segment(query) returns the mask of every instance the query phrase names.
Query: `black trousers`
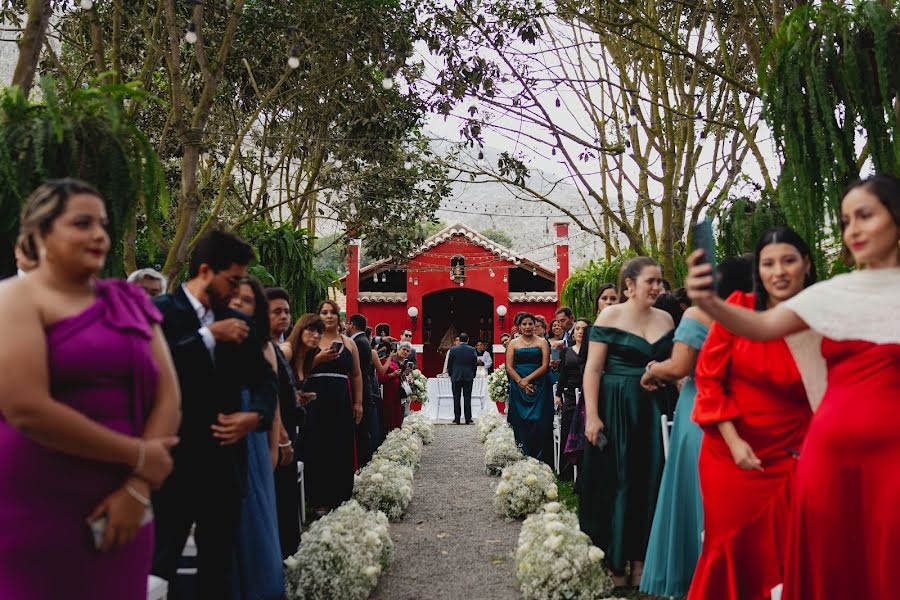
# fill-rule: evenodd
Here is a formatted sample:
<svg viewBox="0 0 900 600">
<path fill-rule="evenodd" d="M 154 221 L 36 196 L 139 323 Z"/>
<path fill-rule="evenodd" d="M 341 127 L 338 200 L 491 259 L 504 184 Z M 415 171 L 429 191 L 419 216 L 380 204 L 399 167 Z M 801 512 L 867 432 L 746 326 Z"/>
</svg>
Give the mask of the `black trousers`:
<svg viewBox="0 0 900 600">
<path fill-rule="evenodd" d="M 152 574 L 167 580 L 170 586 L 169 598 L 179 598 L 176 582 L 177 567 L 192 525 L 196 524 L 195 537 L 197 548 L 197 584 L 199 600 L 219 600 L 231 598 L 234 592 L 233 583 L 234 555 L 242 503 L 242 491 L 235 485 L 234 476 L 227 476 L 229 469 L 204 469 L 200 466 L 184 468 L 176 464 L 176 468 L 160 490 L 152 496 L 155 516 L 155 544 L 152 569 Z"/>
<path fill-rule="evenodd" d="M 451 381 L 454 404 L 454 420 L 458 422 L 461 416 L 460 397 L 462 395 L 464 399 L 464 409 L 466 422 L 472 422 L 472 415 L 471 400 L 473 388 L 473 381 Z"/>
</svg>

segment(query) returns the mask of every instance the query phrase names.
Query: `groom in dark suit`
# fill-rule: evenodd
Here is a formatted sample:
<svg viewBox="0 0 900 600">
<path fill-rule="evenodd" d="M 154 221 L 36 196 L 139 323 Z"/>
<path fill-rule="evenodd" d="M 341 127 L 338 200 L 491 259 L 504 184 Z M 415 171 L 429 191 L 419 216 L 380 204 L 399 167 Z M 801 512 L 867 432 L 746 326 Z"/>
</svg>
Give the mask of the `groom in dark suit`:
<svg viewBox="0 0 900 600">
<path fill-rule="evenodd" d="M 163 316 L 162 325 L 180 380 L 183 415 L 179 432 L 180 444 L 173 452 L 174 471 L 153 499 L 156 537 L 152 572 L 174 587 L 177 565 L 192 525 L 196 524 L 199 599 L 206 600 L 229 598 L 233 595 L 232 575 L 235 545 L 247 475 L 247 433 L 270 428 L 277 402 L 277 376 L 262 354 L 261 340 L 248 317 L 227 307 L 254 256 L 252 247 L 233 234 L 213 231 L 198 242 L 189 263 L 189 280 L 172 293 L 157 297 L 154 301 Z M 250 390 L 250 410 L 242 410 L 242 388 Z"/>
<path fill-rule="evenodd" d="M 459 337 L 460 343 L 449 350 L 448 357 L 447 371 L 450 375 L 454 402 L 454 423 L 459 425 L 461 416 L 460 401 L 460 396 L 464 396 L 464 405 L 466 424 L 472 424 L 471 398 L 477 365 L 477 351 L 468 344 L 469 338 L 468 333 L 461 333 Z"/>
</svg>

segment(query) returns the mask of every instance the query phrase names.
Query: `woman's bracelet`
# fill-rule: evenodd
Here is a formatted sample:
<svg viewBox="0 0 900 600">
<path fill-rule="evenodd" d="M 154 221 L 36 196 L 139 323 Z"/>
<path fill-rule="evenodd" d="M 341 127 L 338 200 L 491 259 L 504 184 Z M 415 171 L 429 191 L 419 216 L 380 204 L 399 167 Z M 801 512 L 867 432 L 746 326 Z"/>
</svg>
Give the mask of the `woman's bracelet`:
<svg viewBox="0 0 900 600">
<path fill-rule="evenodd" d="M 278 446 L 280 448 L 287 448 L 292 446 L 292 442 L 289 441 L 284 443 L 279 443 Z"/>
<path fill-rule="evenodd" d="M 656 361 L 650 361 L 646 366 L 644 371 L 648 374 L 652 375 L 651 369 L 652 365 L 656 364 Z"/>
<path fill-rule="evenodd" d="M 133 473 L 139 474 L 142 472 L 145 465 L 146 459 L 146 442 L 142 439 L 138 439 L 138 457 L 135 465 L 133 469 Z"/>
<path fill-rule="evenodd" d="M 127 493 L 140 503 L 146 508 L 151 506 L 151 500 L 142 494 L 135 488 L 130 484 L 126 484 L 124 487 Z"/>
</svg>

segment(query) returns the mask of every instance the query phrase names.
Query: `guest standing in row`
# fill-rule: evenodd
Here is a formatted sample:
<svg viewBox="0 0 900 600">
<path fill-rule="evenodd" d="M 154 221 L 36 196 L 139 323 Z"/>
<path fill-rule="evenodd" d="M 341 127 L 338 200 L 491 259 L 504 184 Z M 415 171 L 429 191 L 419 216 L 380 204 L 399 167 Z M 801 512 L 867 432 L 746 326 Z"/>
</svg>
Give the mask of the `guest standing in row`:
<svg viewBox="0 0 900 600">
<path fill-rule="evenodd" d="M 357 427 L 357 446 L 359 450 L 361 465 L 368 463 L 374 452 L 381 443 L 382 438 L 380 419 L 375 402 L 372 388 L 373 376 L 375 371 L 372 360 L 372 348 L 366 333 L 367 325 L 367 318 L 361 314 L 355 314 L 348 317 L 347 334 L 350 338 L 356 344 L 359 358 L 362 381 L 363 415 L 361 423 Z"/>
<path fill-rule="evenodd" d="M 608 282 L 600 287 L 597 303 L 597 316 L 606 308 L 619 303 L 619 294 L 616 285 Z"/>
<path fill-rule="evenodd" d="M 253 431 L 247 435 L 247 479 L 235 551 L 234 600 L 280 600 L 285 591 L 275 495 L 274 471 L 278 462 L 278 441 L 281 428 L 280 407 L 276 405 L 275 417 L 269 431 Z M 274 372 L 277 372 L 277 360 L 269 336 L 269 307 L 262 286 L 255 277 L 247 276 L 242 280 L 238 292 L 229 304 L 231 308 L 251 318 L 252 325 L 259 334 L 264 356 Z M 242 410 L 248 411 L 253 403 L 250 389 L 244 388 Z"/>
<path fill-rule="evenodd" d="M 153 572 L 177 590 L 175 572 L 191 528 L 196 523 L 199 598 L 206 600 L 229 598 L 234 588 L 233 565 L 237 531 L 247 479 L 247 435 L 254 431 L 268 431 L 272 424 L 277 403 L 276 373 L 263 355 L 263 344 L 247 316 L 227 306 L 237 291 L 255 254 L 251 246 L 236 236 L 216 230 L 199 239 L 188 265 L 189 280 L 171 292 L 154 300 L 163 317 L 162 327 L 176 366 L 181 387 L 183 418 L 179 434 L 181 441 L 173 453 L 176 468 L 152 501 L 157 519 Z M 245 388 L 251 392 L 250 410 L 242 410 L 242 392 Z"/>
<path fill-rule="evenodd" d="M 561 357 L 561 361 L 559 369 L 560 374 L 556 389 L 555 407 L 561 411 L 560 428 L 562 443 L 565 444 L 570 432 L 576 408 L 576 391 L 582 390 L 582 382 L 584 367 L 579 355 L 584 339 L 585 331 L 589 331 L 591 324 L 587 319 L 578 319 L 575 323 L 572 339 L 575 345 L 564 347 Z M 560 478 L 564 480 L 572 480 L 574 477 L 572 468 L 575 464 L 564 453 L 564 458 L 560 468 Z"/>
<path fill-rule="evenodd" d="M 391 352 L 391 345 L 386 342 L 382 342 L 381 351 L 385 356 L 379 359 L 381 368 L 377 369 L 379 373 L 378 380 L 382 387 L 383 393 L 384 418 L 386 434 L 395 429 L 401 427 L 403 419 L 403 408 L 401 396 L 401 380 L 403 373 L 402 365 L 408 356 L 408 350 L 398 348 L 396 352 Z"/>
<path fill-rule="evenodd" d="M 620 287 L 627 291 L 628 302 L 608 307 L 599 316 L 590 334 L 590 349 L 584 375 L 584 395 L 586 406 L 586 445 L 579 477 L 582 481 L 579 514 L 580 526 L 605 553 L 616 586 L 625 586 L 627 562 L 631 562 L 631 585 L 639 585 L 664 462 L 660 425 L 662 394 L 641 389 L 640 380 L 649 361 L 667 359 L 672 351 L 673 322 L 670 315 L 652 307 L 662 288 L 661 270 L 657 263 L 648 257 L 638 257 L 628 261 L 622 268 Z"/>
<path fill-rule="evenodd" d="M 356 345 L 353 341 L 340 333 L 340 309 L 334 301 L 326 300 L 319 305 L 318 312 L 325 325 L 325 332 L 320 341 L 319 350 L 314 359 L 312 372 L 307 376 L 303 391 L 315 393 L 317 397 L 307 405 L 307 428 L 301 443 L 301 458 L 305 466 L 306 495 L 317 514 L 321 516 L 351 498 L 354 474 L 358 467 L 355 449 L 355 426 L 362 420 L 362 382 Z"/>
<path fill-rule="evenodd" d="M 454 406 L 454 423 L 459 424 L 464 409 L 466 424 L 472 424 L 472 415 L 471 400 L 474 381 L 477 369 L 477 351 L 469 345 L 469 335 L 463 331 L 459 336 L 460 343 L 449 350 L 447 368 L 450 375 Z M 463 407 L 459 404 L 462 396 Z"/>
<path fill-rule="evenodd" d="M 703 507 L 699 483 L 698 466 L 703 430 L 691 420 L 696 390 L 693 374 L 698 356 L 707 336 L 712 320 L 698 307 L 687 308 L 675 333 L 672 358 L 659 362 L 650 362 L 640 383 L 647 391 L 654 391 L 663 385 L 671 386 L 682 380 L 680 395 L 676 405 L 667 458 L 664 469 L 641 582 L 641 592 L 656 596 L 681 597 L 687 594 L 701 550 L 703 534 Z M 719 266 L 718 294 L 726 299 L 737 289 L 748 293 L 752 288 L 752 262 L 744 257 L 724 260 Z"/>
<path fill-rule="evenodd" d="M 784 581 L 784 600 L 842 600 L 849 598 L 888 600 L 896 597 L 896 565 L 900 560 L 900 480 L 895 471 L 900 455 L 900 439 L 893 416 L 900 394 L 900 248 L 900 179 L 887 176 L 877 176 L 852 184 L 840 202 L 841 228 L 845 250 L 862 269 L 812 286 L 796 296 L 762 313 L 717 301 L 710 289 L 709 265 L 697 265 L 702 251 L 691 254 L 688 287 L 691 298 L 725 328 L 756 341 L 773 340 L 810 329 L 825 338 L 821 343 L 794 351 L 805 374 L 814 378 L 824 361 L 827 371 L 827 390 L 801 449 L 791 513 Z"/>
<path fill-rule="evenodd" d="M 0 595 L 18 600 L 121 598 L 146 598 L 153 539 L 152 527 L 144 524 L 151 489 L 160 486 L 172 469 L 171 449 L 179 420 L 179 391 L 172 360 L 158 324 L 162 318 L 142 290 L 125 282 L 98 279 L 110 247 L 106 208 L 97 190 L 82 181 L 68 179 L 47 182 L 35 190 L 26 201 L 20 222 L 23 253 L 37 267 L 26 276 L 0 282 L 0 329 L 6 333 L 0 341 L 0 446 L 3 455 L 0 471 Z M 86 520 L 106 519 L 99 547 L 95 547 Z"/>
<path fill-rule="evenodd" d="M 508 422 L 512 426 L 517 443 L 526 455 L 553 465 L 553 409 L 551 384 L 548 377 L 550 350 L 548 342 L 536 333 L 536 321 L 533 315 L 523 312 L 516 315 L 515 323 L 521 335 L 510 342 L 506 354 L 506 367 L 509 383 Z"/>
</svg>

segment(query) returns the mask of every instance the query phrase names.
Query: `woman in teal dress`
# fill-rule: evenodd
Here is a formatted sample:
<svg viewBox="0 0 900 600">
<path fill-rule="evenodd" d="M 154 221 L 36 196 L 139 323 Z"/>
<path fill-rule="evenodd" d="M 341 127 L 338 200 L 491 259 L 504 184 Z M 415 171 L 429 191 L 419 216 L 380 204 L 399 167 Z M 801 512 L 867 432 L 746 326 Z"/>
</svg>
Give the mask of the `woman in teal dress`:
<svg viewBox="0 0 900 600">
<path fill-rule="evenodd" d="M 711 318 L 699 308 L 691 307 L 685 313 L 675 333 L 672 357 L 668 360 L 648 365 L 640 383 L 647 391 L 654 391 L 666 382 L 671 383 L 684 379 L 676 407 L 669 445 L 669 451 L 664 470 L 640 587 L 642 593 L 667 597 L 681 597 L 687 594 L 702 547 L 703 507 L 699 484 L 698 461 L 704 431 L 690 419 L 697 390 L 692 374 L 700 351 L 712 322 Z M 718 294 L 725 299 L 737 290 L 748 292 L 752 289 L 752 262 L 744 258 L 733 258 L 722 262 L 718 270 L 721 278 L 718 287 Z"/>
<path fill-rule="evenodd" d="M 626 262 L 621 273 L 619 286 L 629 294 L 625 303 L 608 307 L 600 315 L 590 333 L 590 349 L 583 382 L 586 413 L 585 435 L 587 442 L 579 475 L 582 485 L 579 512 L 580 528 L 591 537 L 593 543 L 605 551 L 605 560 L 617 587 L 625 586 L 627 566 L 631 561 L 631 583 L 639 586 L 664 463 L 660 419 L 665 401 L 664 391 L 645 391 L 639 383 L 648 363 L 668 358 L 672 352 L 674 324 L 670 314 L 652 307 L 662 288 L 662 273 L 657 263 L 648 257 L 639 257 Z"/>
<path fill-rule="evenodd" d="M 551 395 L 552 387 L 548 377 L 550 349 L 547 340 L 535 334 L 535 317 L 527 313 L 518 313 L 514 321 L 521 336 L 510 342 L 506 352 L 506 368 L 509 380 L 509 401 L 507 407 L 508 421 L 513 429 L 516 441 L 524 454 L 553 465 L 553 421 L 554 409 Z"/>
</svg>

